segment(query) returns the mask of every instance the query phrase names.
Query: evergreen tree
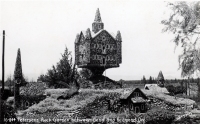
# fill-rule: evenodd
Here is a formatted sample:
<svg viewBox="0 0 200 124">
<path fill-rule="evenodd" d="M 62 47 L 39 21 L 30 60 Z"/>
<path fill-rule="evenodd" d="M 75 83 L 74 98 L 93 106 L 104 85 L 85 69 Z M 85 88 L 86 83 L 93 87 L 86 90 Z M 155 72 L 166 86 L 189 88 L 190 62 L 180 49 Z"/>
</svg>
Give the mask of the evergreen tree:
<svg viewBox="0 0 200 124">
<path fill-rule="evenodd" d="M 148 83 L 147 82 L 145 77 L 144 75 L 142 81 L 144 85 Z"/>
<path fill-rule="evenodd" d="M 63 87 L 70 88 L 70 84 L 71 86 L 73 81 L 78 79 L 79 75 L 76 68 L 75 69 L 75 64 L 73 67 L 71 51 L 68 51 L 68 49 L 66 46 L 64 53 L 65 54 L 61 54 L 62 57 L 55 67 L 54 65 L 51 67 L 53 68 L 48 70 L 46 75 L 40 75 L 38 78 L 38 79 L 49 83 L 49 86 L 59 87 Z"/>
<path fill-rule="evenodd" d="M 153 82 L 151 75 L 149 79 L 149 84 L 152 84 Z"/>
</svg>

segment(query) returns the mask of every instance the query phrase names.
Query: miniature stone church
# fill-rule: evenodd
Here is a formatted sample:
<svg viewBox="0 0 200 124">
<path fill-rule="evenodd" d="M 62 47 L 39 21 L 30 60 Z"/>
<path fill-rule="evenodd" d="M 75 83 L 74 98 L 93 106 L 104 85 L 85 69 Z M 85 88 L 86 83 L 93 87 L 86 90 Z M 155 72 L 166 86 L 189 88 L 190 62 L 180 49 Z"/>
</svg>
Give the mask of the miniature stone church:
<svg viewBox="0 0 200 124">
<path fill-rule="evenodd" d="M 105 70 L 109 68 L 119 67 L 119 64 L 123 63 L 122 62 L 122 40 L 121 35 L 119 30 L 115 36 L 104 29 L 104 24 L 102 21 L 99 9 L 97 9 L 94 21 L 92 24 L 92 30 L 91 32 L 89 27 L 86 31 L 82 31 L 76 36 L 75 45 L 75 61 L 76 65 L 80 68 L 86 68 L 90 70 L 91 70 L 94 75 L 102 75 Z"/>
</svg>

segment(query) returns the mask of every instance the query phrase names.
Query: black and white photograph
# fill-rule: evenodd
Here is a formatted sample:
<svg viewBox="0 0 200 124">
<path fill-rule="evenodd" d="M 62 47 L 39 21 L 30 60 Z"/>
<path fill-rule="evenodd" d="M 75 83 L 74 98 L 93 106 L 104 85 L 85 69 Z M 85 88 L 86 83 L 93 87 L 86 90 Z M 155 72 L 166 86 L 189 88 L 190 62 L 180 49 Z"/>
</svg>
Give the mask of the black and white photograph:
<svg viewBox="0 0 200 124">
<path fill-rule="evenodd" d="M 200 1 L 156 1 L 122 0 L 1 0 L 0 3 L 0 117 L 0 124 L 113 124 L 200 124 Z"/>
</svg>

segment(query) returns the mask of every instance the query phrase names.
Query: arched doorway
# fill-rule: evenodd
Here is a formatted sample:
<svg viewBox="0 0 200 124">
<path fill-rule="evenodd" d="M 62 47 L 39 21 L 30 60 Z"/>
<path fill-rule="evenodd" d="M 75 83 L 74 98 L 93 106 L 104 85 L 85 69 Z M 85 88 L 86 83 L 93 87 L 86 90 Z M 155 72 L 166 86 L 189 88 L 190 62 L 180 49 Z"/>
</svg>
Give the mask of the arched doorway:
<svg viewBox="0 0 200 124">
<path fill-rule="evenodd" d="M 137 107 L 135 107 L 135 113 L 140 113 L 140 109 L 137 105 Z"/>
</svg>

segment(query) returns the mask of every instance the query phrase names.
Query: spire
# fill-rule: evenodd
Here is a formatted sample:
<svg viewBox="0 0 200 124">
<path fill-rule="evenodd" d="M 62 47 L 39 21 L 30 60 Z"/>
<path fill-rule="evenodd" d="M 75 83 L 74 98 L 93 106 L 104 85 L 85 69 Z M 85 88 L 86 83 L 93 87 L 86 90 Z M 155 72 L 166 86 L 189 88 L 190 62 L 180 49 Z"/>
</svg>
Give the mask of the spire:
<svg viewBox="0 0 200 124">
<path fill-rule="evenodd" d="M 161 70 L 158 75 L 157 80 L 164 80 L 164 77 Z"/>
<path fill-rule="evenodd" d="M 96 12 L 95 18 L 93 23 L 92 24 L 92 30 L 95 34 L 96 33 L 101 30 L 104 29 L 104 24 L 102 22 L 100 14 L 99 7 Z"/>
<path fill-rule="evenodd" d="M 78 33 L 76 36 L 75 43 L 78 43 L 80 35 Z"/>
<path fill-rule="evenodd" d="M 91 39 L 91 33 L 89 27 L 86 32 L 86 39 Z"/>
<path fill-rule="evenodd" d="M 120 31 L 117 31 L 116 40 L 118 41 L 122 41 L 122 39 Z"/>
<path fill-rule="evenodd" d="M 96 12 L 95 19 L 94 21 L 97 22 L 102 22 L 100 13 L 99 8 L 98 8 Z"/>
<path fill-rule="evenodd" d="M 21 80 L 22 76 L 22 69 L 21 60 L 21 56 L 20 49 L 18 49 L 18 51 L 16 61 L 14 75 L 15 79 L 16 79 L 20 78 Z"/>
</svg>

